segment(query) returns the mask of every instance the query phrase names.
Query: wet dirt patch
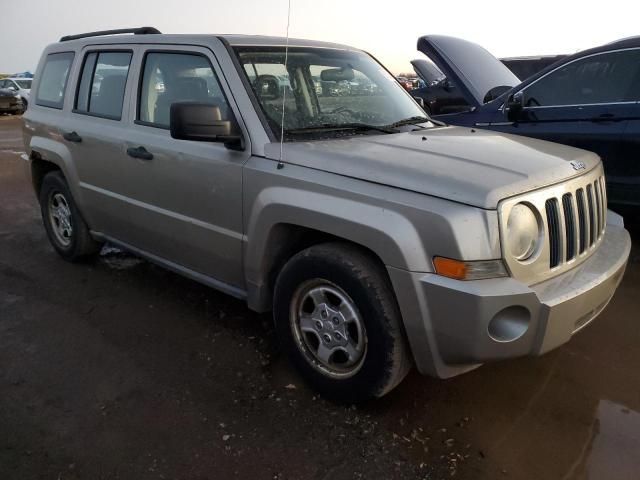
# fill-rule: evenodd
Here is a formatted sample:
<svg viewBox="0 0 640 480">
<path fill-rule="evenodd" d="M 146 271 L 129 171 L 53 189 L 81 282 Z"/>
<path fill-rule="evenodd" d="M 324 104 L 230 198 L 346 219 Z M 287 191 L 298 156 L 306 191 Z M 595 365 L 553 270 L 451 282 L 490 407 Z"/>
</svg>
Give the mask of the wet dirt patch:
<svg viewBox="0 0 640 480">
<path fill-rule="evenodd" d="M 100 262 L 110 268 L 116 270 L 129 270 L 147 262 L 142 259 L 109 244 L 105 244 L 99 254 Z"/>
</svg>

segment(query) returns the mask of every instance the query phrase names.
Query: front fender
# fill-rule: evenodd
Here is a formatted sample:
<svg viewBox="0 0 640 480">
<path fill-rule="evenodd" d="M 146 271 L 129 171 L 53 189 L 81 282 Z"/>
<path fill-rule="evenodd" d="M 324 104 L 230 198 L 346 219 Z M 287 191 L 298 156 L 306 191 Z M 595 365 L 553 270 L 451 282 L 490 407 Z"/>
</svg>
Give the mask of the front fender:
<svg viewBox="0 0 640 480">
<path fill-rule="evenodd" d="M 396 211 L 342 197 L 288 187 L 276 187 L 264 188 L 256 197 L 248 219 L 246 232 L 245 269 L 250 305 L 267 302 L 264 291 L 269 273 L 267 259 L 272 258 L 272 236 L 280 225 L 292 225 L 320 231 L 355 243 L 371 250 L 387 265 L 407 270 L 411 268 L 424 271 L 431 271 L 431 263 L 427 255 L 418 231 L 408 218 Z"/>
</svg>

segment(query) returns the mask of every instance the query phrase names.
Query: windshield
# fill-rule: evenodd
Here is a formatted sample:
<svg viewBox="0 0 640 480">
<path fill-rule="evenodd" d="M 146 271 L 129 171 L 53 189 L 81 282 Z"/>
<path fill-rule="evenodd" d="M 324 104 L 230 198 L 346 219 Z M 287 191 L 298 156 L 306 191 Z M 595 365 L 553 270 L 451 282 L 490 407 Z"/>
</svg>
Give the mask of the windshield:
<svg viewBox="0 0 640 480">
<path fill-rule="evenodd" d="M 237 47 L 236 51 L 244 71 L 263 111 L 276 137 L 280 139 L 284 97 L 284 141 L 300 140 L 300 135 L 333 136 L 361 133 L 394 133 L 398 124 L 425 121 L 425 113 L 387 71 L 371 57 L 363 52 L 323 48 L 290 47 L 285 68 L 285 47 Z"/>
<path fill-rule="evenodd" d="M 14 80 L 17 85 L 22 89 L 31 89 L 31 84 L 32 80 Z"/>
</svg>

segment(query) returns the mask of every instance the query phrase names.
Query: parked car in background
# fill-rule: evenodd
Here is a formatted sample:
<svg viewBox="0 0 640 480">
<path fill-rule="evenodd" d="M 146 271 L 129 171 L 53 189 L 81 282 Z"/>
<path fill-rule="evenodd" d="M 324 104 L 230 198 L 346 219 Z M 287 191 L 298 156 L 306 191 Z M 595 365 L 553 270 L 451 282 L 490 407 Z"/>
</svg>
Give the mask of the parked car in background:
<svg viewBox="0 0 640 480">
<path fill-rule="evenodd" d="M 0 88 L 0 113 L 4 113 L 15 114 L 22 113 L 24 109 L 21 98 L 17 92 L 11 89 L 5 88 Z"/>
<path fill-rule="evenodd" d="M 412 80 L 406 77 L 402 76 L 399 76 L 395 79 L 408 91 L 410 91 L 414 89 L 414 84 Z"/>
<path fill-rule="evenodd" d="M 640 162 L 637 157 L 640 147 L 640 37 L 625 39 L 568 56 L 522 82 L 499 60 L 479 45 L 457 38 L 441 36 L 423 36 L 418 41 L 418 49 L 430 58 L 456 87 L 467 104 L 467 109 L 435 117 L 451 124 L 478 127 L 548 140 L 593 151 L 601 156 L 605 169 L 610 203 L 640 205 Z"/>
<path fill-rule="evenodd" d="M 453 82 L 446 77 L 430 60 L 421 59 L 410 61 L 418 77 L 422 79 L 423 86 L 410 90 L 411 95 L 422 100 L 425 111 L 431 115 L 439 115 L 453 113 L 468 110 L 469 106 L 460 91 Z"/>
<path fill-rule="evenodd" d="M 520 80 L 524 80 L 532 76 L 553 64 L 565 58 L 568 55 L 550 55 L 546 56 L 529 56 L 519 57 L 501 58 L 500 61 L 516 75 Z"/>
<path fill-rule="evenodd" d="M 31 88 L 32 80 L 31 78 L 15 78 L 11 77 L 0 80 L 0 89 L 8 89 L 13 91 L 17 93 L 21 100 L 24 111 L 28 106 L 30 98 L 30 92 Z"/>
<path fill-rule="evenodd" d="M 25 165 L 38 197 L 45 230 L 57 253 L 72 262 L 94 255 L 105 240 L 188 277 L 245 300 L 252 310 L 273 313 L 275 330 L 282 347 L 304 378 L 326 397 L 350 403 L 384 395 L 400 383 L 414 362 L 421 373 L 444 378 L 467 372 L 486 362 L 547 352 L 568 341 L 606 307 L 623 275 L 632 242 L 620 216 L 606 210 L 601 162 L 594 153 L 528 138 L 444 125 L 432 121 L 381 64 L 366 52 L 344 45 L 297 40 L 244 35 L 163 35 L 150 27 L 125 31 L 136 35 L 102 36 L 109 31 L 66 37 L 45 49 L 37 69 L 34 99 L 24 118 Z M 363 76 L 380 89 L 374 96 L 348 90 L 336 97 L 318 96 L 312 73 L 326 83 L 348 84 Z M 590 198 L 588 211 L 565 203 L 566 195 L 580 197 L 582 191 Z M 273 71 L 289 71 L 292 91 L 283 90 Z M 105 71 L 97 93 L 93 76 Z M 165 91 L 155 88 L 161 77 Z"/>
</svg>

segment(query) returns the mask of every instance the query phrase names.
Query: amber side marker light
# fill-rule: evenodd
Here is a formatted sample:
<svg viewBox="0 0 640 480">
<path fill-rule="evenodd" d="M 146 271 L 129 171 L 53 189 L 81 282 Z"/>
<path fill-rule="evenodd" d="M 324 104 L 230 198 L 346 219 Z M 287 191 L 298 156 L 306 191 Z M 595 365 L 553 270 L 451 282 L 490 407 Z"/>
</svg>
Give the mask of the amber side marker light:
<svg viewBox="0 0 640 480">
<path fill-rule="evenodd" d="M 439 275 L 458 280 L 474 280 L 505 277 L 509 275 L 502 260 L 463 261 L 442 257 L 433 257 L 433 263 L 435 272 Z"/>
</svg>

